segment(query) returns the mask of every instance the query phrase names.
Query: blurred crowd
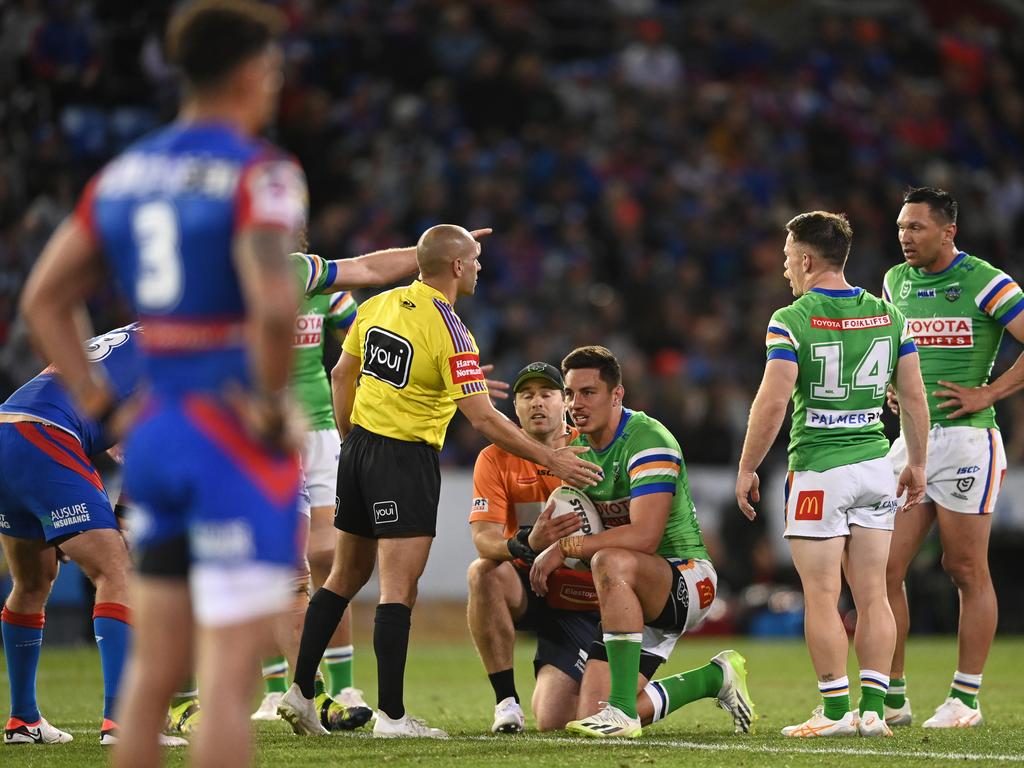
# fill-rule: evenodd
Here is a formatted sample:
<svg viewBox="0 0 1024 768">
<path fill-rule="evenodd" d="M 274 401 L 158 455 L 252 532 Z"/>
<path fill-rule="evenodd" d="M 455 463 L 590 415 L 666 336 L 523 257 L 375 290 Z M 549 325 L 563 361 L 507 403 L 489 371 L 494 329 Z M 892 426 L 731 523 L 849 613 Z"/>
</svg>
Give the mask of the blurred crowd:
<svg viewBox="0 0 1024 768">
<path fill-rule="evenodd" d="M 782 272 L 784 224 L 794 213 L 817 208 L 847 212 L 855 232 L 849 280 L 877 293 L 885 270 L 900 259 L 894 222 L 905 186 L 929 183 L 951 189 L 962 203 L 958 246 L 1024 277 L 1024 141 L 1024 34 L 1005 3 L 879 0 L 871 3 L 614 0 L 279 0 L 290 24 L 281 111 L 273 138 L 296 154 L 307 172 L 311 196 L 310 246 L 325 257 L 338 258 L 413 242 L 424 228 L 443 221 L 496 230 L 485 242 L 478 295 L 457 305 L 500 377 L 509 378 L 528 360 L 557 361 L 576 344 L 603 343 L 620 356 L 626 373 L 627 405 L 653 413 L 674 431 L 690 464 L 729 464 L 737 458 L 750 402 L 763 368 L 764 327 L 773 309 L 791 300 Z M 8 0 L 0 10 L 0 352 L 4 394 L 37 371 L 14 310 L 23 279 L 53 227 L 68 213 L 85 181 L 113 152 L 173 115 L 175 84 L 160 44 L 169 4 L 55 0 Z M 1024 461 L 1024 406 L 1017 397 L 1000 406 L 1010 462 Z M 471 465 L 482 441 L 464 422 L 455 421 L 444 454 L 448 464 Z M 116 301 L 110 298 L 94 306 L 98 324 L 117 321 Z M 1000 370 L 1020 349 L 1007 343 Z"/>
</svg>

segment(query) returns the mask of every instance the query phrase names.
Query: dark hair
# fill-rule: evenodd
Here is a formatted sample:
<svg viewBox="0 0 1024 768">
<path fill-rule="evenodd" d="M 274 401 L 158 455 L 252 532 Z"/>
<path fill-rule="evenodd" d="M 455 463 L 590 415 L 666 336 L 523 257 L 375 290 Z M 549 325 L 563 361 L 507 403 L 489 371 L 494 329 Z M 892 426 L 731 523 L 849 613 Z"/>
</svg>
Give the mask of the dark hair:
<svg viewBox="0 0 1024 768">
<path fill-rule="evenodd" d="M 199 0 L 173 16 L 168 25 L 166 43 L 169 60 L 179 67 L 189 85 L 200 89 L 216 85 L 240 65 L 264 51 L 284 29 L 286 19 L 279 10 L 263 3 L 250 0 Z"/>
<path fill-rule="evenodd" d="M 933 218 L 945 224 L 956 224 L 958 213 L 958 203 L 951 193 L 936 187 L 907 188 L 904 194 L 903 203 L 923 203 L 928 206 Z"/>
<path fill-rule="evenodd" d="M 622 384 L 622 377 L 620 364 L 611 351 L 604 347 L 595 345 L 576 348 L 572 351 L 562 360 L 561 367 L 563 375 L 574 369 L 597 369 L 601 380 L 607 384 L 610 390 Z"/>
<path fill-rule="evenodd" d="M 786 228 L 793 236 L 794 240 L 812 247 L 823 259 L 840 268 L 844 265 L 849 254 L 852 237 L 852 229 L 845 215 L 822 211 L 813 211 L 798 215 L 787 223 Z"/>
</svg>

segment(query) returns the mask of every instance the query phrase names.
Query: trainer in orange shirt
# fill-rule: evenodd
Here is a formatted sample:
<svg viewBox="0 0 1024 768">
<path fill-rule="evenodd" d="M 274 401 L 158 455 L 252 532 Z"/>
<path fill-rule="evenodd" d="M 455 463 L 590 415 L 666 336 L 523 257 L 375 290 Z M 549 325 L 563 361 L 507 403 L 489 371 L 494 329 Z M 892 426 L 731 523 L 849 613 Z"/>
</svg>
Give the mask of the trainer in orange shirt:
<svg viewBox="0 0 1024 768">
<path fill-rule="evenodd" d="M 550 576 L 548 597 L 540 598 L 529 587 L 529 567 L 536 554 L 561 537 L 579 529 L 579 519 L 570 514 L 552 520 L 545 500 L 562 482 L 547 469 L 492 445 L 481 451 L 474 469 L 474 500 L 470 519 L 474 543 L 480 556 L 470 565 L 468 615 L 470 630 L 495 693 L 496 703 L 493 733 L 518 733 L 524 729 L 525 720 L 513 679 L 513 654 L 516 629 L 536 630 L 538 643 L 534 664 L 537 681 L 531 705 L 540 730 L 560 729 L 574 717 L 579 687 L 591 642 L 600 637 L 596 598 L 591 573 L 560 569 Z M 522 368 L 513 384 L 515 411 L 524 434 L 554 449 L 568 444 L 576 434 L 567 427 L 562 377 L 557 367 L 539 361 Z"/>
</svg>

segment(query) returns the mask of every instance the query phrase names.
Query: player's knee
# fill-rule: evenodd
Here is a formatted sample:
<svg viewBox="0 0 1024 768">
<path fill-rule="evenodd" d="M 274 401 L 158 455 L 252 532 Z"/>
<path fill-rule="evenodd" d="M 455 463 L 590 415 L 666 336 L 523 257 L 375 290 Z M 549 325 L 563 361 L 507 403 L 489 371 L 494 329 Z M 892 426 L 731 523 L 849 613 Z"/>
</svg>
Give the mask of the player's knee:
<svg viewBox="0 0 1024 768">
<path fill-rule="evenodd" d="M 590 566 L 596 580 L 608 582 L 612 580 L 619 581 L 626 580 L 630 583 L 635 571 L 636 562 L 634 554 L 628 550 L 615 548 L 600 549 L 591 559 Z"/>
<path fill-rule="evenodd" d="M 476 594 L 492 590 L 497 580 L 497 570 L 498 562 L 477 557 L 469 566 L 467 570 L 467 581 L 470 592 Z"/>
<path fill-rule="evenodd" d="M 990 579 L 987 562 L 985 558 L 978 559 L 961 557 L 954 557 L 944 554 L 942 558 L 942 565 L 944 570 L 958 588 L 968 588 L 985 582 Z"/>
<path fill-rule="evenodd" d="M 333 564 L 333 551 L 329 549 L 311 550 L 308 555 L 308 567 L 314 575 L 326 577 L 330 572 Z"/>
</svg>

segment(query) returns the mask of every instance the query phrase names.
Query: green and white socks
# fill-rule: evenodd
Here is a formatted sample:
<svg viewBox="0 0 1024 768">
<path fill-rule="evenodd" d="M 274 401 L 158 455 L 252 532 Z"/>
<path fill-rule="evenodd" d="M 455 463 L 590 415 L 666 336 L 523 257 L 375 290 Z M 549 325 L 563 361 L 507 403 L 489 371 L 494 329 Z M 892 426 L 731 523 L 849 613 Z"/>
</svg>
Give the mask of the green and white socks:
<svg viewBox="0 0 1024 768">
<path fill-rule="evenodd" d="M 849 681 L 847 675 L 830 681 L 819 681 L 818 685 L 823 704 L 823 715 L 832 720 L 841 720 L 850 709 Z"/>
<path fill-rule="evenodd" d="M 959 699 L 966 705 L 972 709 L 978 709 L 978 704 L 977 700 L 982 680 L 982 674 L 972 675 L 956 671 L 954 674 L 953 679 L 949 693 L 949 696 Z"/>
<path fill-rule="evenodd" d="M 288 664 L 286 660 L 282 655 L 264 660 L 262 666 L 262 674 L 264 681 L 266 693 L 285 693 L 287 690 L 287 684 Z"/>
<path fill-rule="evenodd" d="M 860 672 L 861 695 L 859 705 L 859 714 L 863 715 L 866 711 L 873 711 L 884 719 L 884 712 L 883 708 L 890 681 L 889 676 L 875 670 L 865 669 Z"/>
<path fill-rule="evenodd" d="M 957 670 L 954 674 L 948 696 L 962 701 L 967 706 L 973 709 L 978 709 L 978 698 L 983 676 L 963 673 Z M 903 707 L 906 701 L 906 677 L 892 678 L 884 702 L 886 706 L 895 709 Z"/>
<path fill-rule="evenodd" d="M 652 723 L 658 721 L 687 704 L 700 699 L 717 697 L 721 690 L 724 682 L 724 673 L 718 664 L 712 662 L 702 667 L 650 682 L 644 687 L 644 692 L 653 704 L 653 716 Z"/>
<path fill-rule="evenodd" d="M 631 718 L 637 718 L 636 701 L 636 693 L 643 634 L 639 632 L 627 633 L 605 632 L 603 638 L 609 663 L 611 683 L 608 704 L 615 707 Z"/>
<path fill-rule="evenodd" d="M 344 646 L 328 648 L 324 653 L 323 660 L 326 665 L 330 696 L 334 697 L 338 696 L 342 690 L 353 686 L 353 663 L 354 649 L 352 644 Z"/>
<path fill-rule="evenodd" d="M 884 705 L 893 709 L 900 709 L 906 704 L 906 680 L 904 676 L 899 678 L 891 678 L 890 683 L 884 701 Z"/>
</svg>

